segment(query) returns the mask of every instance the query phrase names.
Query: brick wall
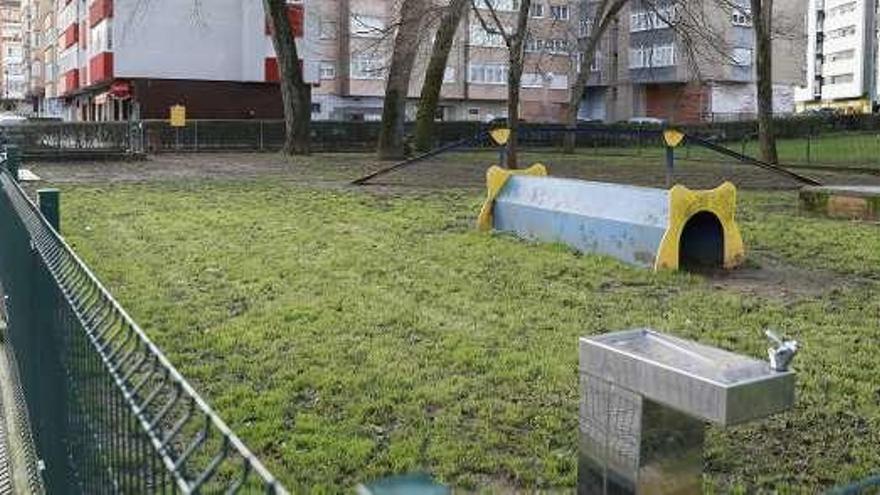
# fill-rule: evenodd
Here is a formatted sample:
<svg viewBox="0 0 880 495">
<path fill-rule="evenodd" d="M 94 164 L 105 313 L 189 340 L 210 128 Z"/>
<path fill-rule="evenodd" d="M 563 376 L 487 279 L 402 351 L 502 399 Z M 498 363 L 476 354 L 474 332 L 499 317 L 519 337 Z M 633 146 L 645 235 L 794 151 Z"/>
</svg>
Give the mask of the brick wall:
<svg viewBox="0 0 880 495">
<path fill-rule="evenodd" d="M 701 118 L 708 100 L 708 88 L 697 84 L 652 84 L 646 86 L 645 92 L 646 102 L 646 116 L 664 119 L 671 123 L 682 124 L 701 123 Z"/>
</svg>

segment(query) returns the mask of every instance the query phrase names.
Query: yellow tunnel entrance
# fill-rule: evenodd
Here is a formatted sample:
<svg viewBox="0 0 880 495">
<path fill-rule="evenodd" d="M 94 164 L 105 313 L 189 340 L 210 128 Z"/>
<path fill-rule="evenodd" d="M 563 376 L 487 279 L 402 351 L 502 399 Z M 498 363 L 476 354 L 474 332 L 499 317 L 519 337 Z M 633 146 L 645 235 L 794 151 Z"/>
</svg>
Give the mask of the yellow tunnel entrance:
<svg viewBox="0 0 880 495">
<path fill-rule="evenodd" d="M 700 211 L 690 217 L 683 228 L 679 243 L 679 268 L 691 271 L 701 271 L 724 268 L 724 232 L 722 224 L 716 215 L 707 211 Z"/>
</svg>

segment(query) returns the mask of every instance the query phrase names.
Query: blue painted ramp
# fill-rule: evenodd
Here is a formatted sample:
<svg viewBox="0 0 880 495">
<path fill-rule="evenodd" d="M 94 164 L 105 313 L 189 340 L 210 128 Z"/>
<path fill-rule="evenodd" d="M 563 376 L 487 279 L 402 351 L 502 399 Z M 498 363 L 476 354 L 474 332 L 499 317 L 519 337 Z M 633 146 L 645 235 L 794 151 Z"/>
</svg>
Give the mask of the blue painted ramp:
<svg viewBox="0 0 880 495">
<path fill-rule="evenodd" d="M 510 177 L 494 202 L 494 226 L 496 230 L 515 233 L 522 238 L 563 243 L 581 251 L 606 254 L 640 266 L 653 267 L 656 255 L 667 227 L 669 212 L 669 192 L 665 190 L 559 178 L 520 176 L 515 175 Z"/>
</svg>

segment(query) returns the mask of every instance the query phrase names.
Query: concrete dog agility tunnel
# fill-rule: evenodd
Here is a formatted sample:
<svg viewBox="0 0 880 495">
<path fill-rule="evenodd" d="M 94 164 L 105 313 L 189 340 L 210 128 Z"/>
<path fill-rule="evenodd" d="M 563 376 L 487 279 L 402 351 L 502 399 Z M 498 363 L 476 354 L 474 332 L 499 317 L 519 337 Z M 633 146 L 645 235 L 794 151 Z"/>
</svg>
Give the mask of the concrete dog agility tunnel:
<svg viewBox="0 0 880 495">
<path fill-rule="evenodd" d="M 744 245 L 735 221 L 736 187 L 727 181 L 714 190 L 694 191 L 678 184 L 667 190 L 616 184 L 548 177 L 546 168 L 539 163 L 523 170 L 509 170 L 494 166 L 487 171 L 487 198 L 478 218 L 478 229 L 515 233 L 520 238 L 562 243 L 582 252 L 605 254 L 629 263 L 658 270 L 669 269 L 733 268 L 744 262 Z"/>
</svg>

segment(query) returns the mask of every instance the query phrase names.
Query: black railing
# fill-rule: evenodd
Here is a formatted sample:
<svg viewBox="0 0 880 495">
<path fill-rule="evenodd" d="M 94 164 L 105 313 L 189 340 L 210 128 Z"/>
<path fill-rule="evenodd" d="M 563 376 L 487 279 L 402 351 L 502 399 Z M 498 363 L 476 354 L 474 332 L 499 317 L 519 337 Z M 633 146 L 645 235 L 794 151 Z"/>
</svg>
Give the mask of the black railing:
<svg viewBox="0 0 880 495">
<path fill-rule="evenodd" d="M 207 404 L 131 318 L 28 198 L 5 165 L 0 167 L 0 281 L 5 301 L 9 345 L 16 362 L 47 493 L 257 493 L 286 494 L 286 490 Z"/>
</svg>

